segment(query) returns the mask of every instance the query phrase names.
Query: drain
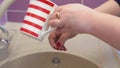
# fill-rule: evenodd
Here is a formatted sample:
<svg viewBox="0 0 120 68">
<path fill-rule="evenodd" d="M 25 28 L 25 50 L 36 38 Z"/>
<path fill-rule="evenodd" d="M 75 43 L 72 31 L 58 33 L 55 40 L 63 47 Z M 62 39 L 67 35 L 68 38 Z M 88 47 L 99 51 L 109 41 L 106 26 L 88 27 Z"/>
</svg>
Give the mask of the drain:
<svg viewBox="0 0 120 68">
<path fill-rule="evenodd" d="M 55 56 L 52 60 L 52 63 L 55 65 L 57 65 L 61 63 L 61 62 L 60 58 L 56 57 Z"/>
<path fill-rule="evenodd" d="M 0 49 L 5 47 L 5 46 L 9 45 L 9 41 L 5 39 L 0 39 Z"/>
</svg>

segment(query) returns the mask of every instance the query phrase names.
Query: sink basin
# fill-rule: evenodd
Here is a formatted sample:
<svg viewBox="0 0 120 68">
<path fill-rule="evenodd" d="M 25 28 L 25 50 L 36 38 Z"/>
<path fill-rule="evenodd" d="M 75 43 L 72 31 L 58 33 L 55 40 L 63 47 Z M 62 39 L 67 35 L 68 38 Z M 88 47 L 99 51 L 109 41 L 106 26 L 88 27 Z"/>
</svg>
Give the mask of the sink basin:
<svg viewBox="0 0 120 68">
<path fill-rule="evenodd" d="M 46 36 L 42 42 L 32 38 L 23 34 L 18 31 L 21 25 L 22 24 L 14 23 L 6 23 L 7 29 L 15 31 L 15 33 L 13 33 L 13 36 L 9 46 L 9 57 L 10 57 L 8 62 L 5 62 L 7 59 L 1 63 L 0 64 L 0 68 L 120 68 L 119 63 L 119 56 L 117 56 L 117 51 L 111 47 L 107 44 L 96 38 L 92 36 L 83 34 L 84 35 L 78 35 L 65 43 L 65 45 L 67 49 L 67 51 L 60 51 L 53 49 L 50 45 L 48 41 L 48 36 Z"/>
<path fill-rule="evenodd" d="M 43 53 L 38 53 L 27 55 L 11 61 L 6 63 L 7 64 L 2 65 L 0 68 L 99 68 L 97 65 L 83 58 L 73 55 L 64 53 L 54 52 L 47 52 Z"/>
</svg>

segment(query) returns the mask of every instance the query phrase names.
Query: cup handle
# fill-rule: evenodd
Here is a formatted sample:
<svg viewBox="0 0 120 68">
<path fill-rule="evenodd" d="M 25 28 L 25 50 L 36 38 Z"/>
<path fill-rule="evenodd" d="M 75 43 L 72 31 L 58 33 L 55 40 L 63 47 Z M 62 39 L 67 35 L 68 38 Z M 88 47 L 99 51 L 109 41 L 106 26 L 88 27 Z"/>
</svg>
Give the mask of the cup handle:
<svg viewBox="0 0 120 68">
<path fill-rule="evenodd" d="M 43 40 L 45 36 L 56 29 L 56 28 L 49 26 L 47 30 L 44 26 L 40 34 L 39 39 L 41 42 Z"/>
<path fill-rule="evenodd" d="M 44 24 L 44 26 L 40 32 L 40 35 L 39 35 L 39 40 L 42 41 L 47 34 L 50 33 L 51 31 L 54 31 L 56 28 L 47 25 L 48 24 L 48 19 L 46 20 L 46 24 Z M 52 13 L 54 12 L 54 9 L 51 12 L 48 18 L 51 16 Z M 57 7 L 57 5 L 54 6 L 54 8 Z M 46 27 L 48 27 L 46 28 Z M 48 29 L 47 28 L 48 28 Z"/>
</svg>

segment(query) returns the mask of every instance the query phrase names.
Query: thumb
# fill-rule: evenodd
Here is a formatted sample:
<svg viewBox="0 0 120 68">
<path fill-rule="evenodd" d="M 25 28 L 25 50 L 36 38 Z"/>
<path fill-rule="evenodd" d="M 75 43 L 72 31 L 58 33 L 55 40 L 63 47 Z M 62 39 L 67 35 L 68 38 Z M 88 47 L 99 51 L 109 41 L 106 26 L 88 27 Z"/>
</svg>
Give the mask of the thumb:
<svg viewBox="0 0 120 68">
<path fill-rule="evenodd" d="M 49 26 L 54 27 L 59 27 L 60 23 L 60 20 L 58 19 L 53 19 L 55 20 L 50 20 L 48 23 Z"/>
</svg>

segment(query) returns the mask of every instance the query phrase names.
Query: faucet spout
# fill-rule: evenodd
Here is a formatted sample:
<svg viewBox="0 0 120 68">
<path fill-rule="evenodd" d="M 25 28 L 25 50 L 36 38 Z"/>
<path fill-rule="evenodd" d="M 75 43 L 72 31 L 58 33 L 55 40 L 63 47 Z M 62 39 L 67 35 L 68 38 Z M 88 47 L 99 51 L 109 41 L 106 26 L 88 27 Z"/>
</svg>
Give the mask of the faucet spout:
<svg viewBox="0 0 120 68">
<path fill-rule="evenodd" d="M 0 20 L 1 18 L 4 13 L 8 8 L 15 0 L 3 0 L 3 1 L 0 5 Z"/>
<path fill-rule="evenodd" d="M 3 33 L 7 36 L 9 35 L 9 33 L 4 26 L 0 25 L 0 28 Z"/>
</svg>

